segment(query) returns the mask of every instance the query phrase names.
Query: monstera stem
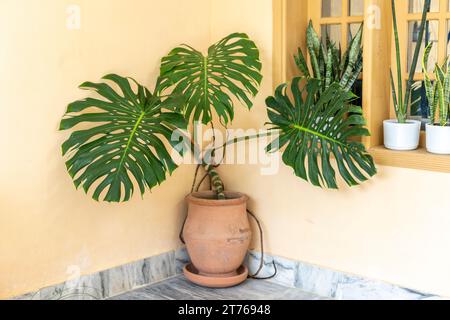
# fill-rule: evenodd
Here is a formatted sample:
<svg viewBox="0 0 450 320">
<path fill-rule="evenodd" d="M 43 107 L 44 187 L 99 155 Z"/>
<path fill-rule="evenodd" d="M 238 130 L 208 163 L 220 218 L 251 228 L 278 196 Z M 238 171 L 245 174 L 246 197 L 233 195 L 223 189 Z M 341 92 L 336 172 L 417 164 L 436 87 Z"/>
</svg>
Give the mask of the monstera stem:
<svg viewBox="0 0 450 320">
<path fill-rule="evenodd" d="M 225 200 L 226 198 L 224 190 L 224 186 L 223 182 L 214 166 L 210 165 L 205 165 L 206 164 L 203 165 L 208 174 L 211 179 L 211 182 L 212 190 L 216 193 L 218 200 Z"/>
<path fill-rule="evenodd" d="M 211 187 L 217 196 L 217 200 L 226 200 L 224 184 L 216 168 L 220 165 L 214 165 L 207 162 L 204 158 L 202 159 L 198 153 L 199 147 L 193 140 L 189 139 L 191 146 L 191 151 L 198 162 L 204 169 L 210 178 L 211 180 Z M 253 139 L 257 139 L 263 137 L 269 137 L 277 133 L 269 130 L 268 132 L 245 136 L 236 138 L 229 140 L 222 145 L 217 148 L 209 150 L 206 153 L 207 156 L 205 158 L 209 158 L 214 152 L 221 149 L 225 149 L 227 146 L 232 145 L 238 143 L 242 141 L 248 141 Z M 194 180 L 194 187 L 195 185 L 195 178 Z"/>
<path fill-rule="evenodd" d="M 218 200 L 225 200 L 226 198 L 224 190 L 224 186 L 223 182 L 218 173 L 215 166 L 206 162 L 204 158 L 202 160 L 198 153 L 199 148 L 197 144 L 192 140 L 190 140 L 191 147 L 191 151 L 198 162 L 204 169 L 209 176 L 211 180 L 211 186 L 216 195 Z M 194 181 L 195 184 L 195 178 Z"/>
</svg>

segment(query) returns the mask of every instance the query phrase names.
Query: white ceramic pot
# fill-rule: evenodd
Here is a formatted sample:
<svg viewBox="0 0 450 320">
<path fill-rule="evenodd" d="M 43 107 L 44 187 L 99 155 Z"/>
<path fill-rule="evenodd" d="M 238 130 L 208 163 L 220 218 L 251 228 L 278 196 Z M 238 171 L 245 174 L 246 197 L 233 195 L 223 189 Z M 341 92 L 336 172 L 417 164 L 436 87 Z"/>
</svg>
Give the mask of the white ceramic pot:
<svg viewBox="0 0 450 320">
<path fill-rule="evenodd" d="M 426 147 L 428 152 L 438 154 L 450 154 L 450 126 L 443 126 L 427 124 L 426 127 Z"/>
<path fill-rule="evenodd" d="M 410 150 L 414 150 L 418 148 L 419 144 L 421 125 L 421 121 L 413 120 L 407 120 L 406 123 L 400 123 L 395 119 L 393 120 L 386 120 L 383 122 L 384 132 L 384 144 L 386 148 L 393 150 L 398 150 L 403 151 Z"/>
</svg>

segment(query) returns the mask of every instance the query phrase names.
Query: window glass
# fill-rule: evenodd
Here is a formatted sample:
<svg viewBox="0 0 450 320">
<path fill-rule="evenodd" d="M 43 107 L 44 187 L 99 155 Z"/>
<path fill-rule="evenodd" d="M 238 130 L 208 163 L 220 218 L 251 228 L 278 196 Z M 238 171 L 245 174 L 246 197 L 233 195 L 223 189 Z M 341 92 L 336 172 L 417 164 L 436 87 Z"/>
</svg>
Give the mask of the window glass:
<svg viewBox="0 0 450 320">
<path fill-rule="evenodd" d="M 342 16 L 342 0 L 322 0 L 322 17 L 338 17 Z"/>
<path fill-rule="evenodd" d="M 425 0 L 409 0 L 409 13 L 422 13 L 423 8 Z M 431 0 L 430 11 L 431 12 L 439 12 L 439 0 Z"/>
<path fill-rule="evenodd" d="M 410 110 L 411 116 L 419 118 L 427 119 L 429 116 L 429 107 L 428 102 L 426 97 L 425 86 L 423 81 L 416 81 L 413 85 L 413 89 L 411 95 L 411 106 Z M 405 85 L 406 87 L 406 82 Z"/>
<path fill-rule="evenodd" d="M 328 24 L 326 25 L 322 25 L 321 28 L 321 32 L 323 40 L 324 42 L 326 39 L 325 35 L 328 35 L 331 41 L 332 42 L 336 44 L 336 46 L 339 46 L 341 42 L 341 25 L 339 24 Z"/>
<path fill-rule="evenodd" d="M 351 23 L 350 25 L 349 23 L 348 38 L 348 43 L 352 42 L 351 41 L 355 36 L 359 30 L 362 24 L 363 23 Z"/>
<path fill-rule="evenodd" d="M 363 16 L 364 14 L 364 0 L 349 0 L 349 16 Z"/>
<path fill-rule="evenodd" d="M 353 89 L 352 87 L 352 91 L 357 97 L 357 99 L 353 102 L 352 102 L 353 104 L 358 106 L 362 106 L 363 90 L 363 80 L 359 79 L 355 82 Z"/>
<path fill-rule="evenodd" d="M 445 54 L 450 55 L 450 20 L 447 20 L 447 34 L 446 38 L 447 44 L 447 53 Z"/>
<path fill-rule="evenodd" d="M 439 26 L 439 22 L 435 20 L 427 21 L 425 28 L 425 32 L 419 55 L 419 58 L 416 69 L 416 73 L 422 73 L 422 57 L 424 52 L 424 48 L 430 43 L 433 42 L 433 47 L 429 57 L 428 64 L 428 71 L 431 72 L 434 70 L 434 66 L 438 61 L 438 44 Z M 420 27 L 420 21 L 410 21 L 408 31 L 408 71 L 411 67 L 415 49 L 418 44 L 419 31 Z"/>
</svg>

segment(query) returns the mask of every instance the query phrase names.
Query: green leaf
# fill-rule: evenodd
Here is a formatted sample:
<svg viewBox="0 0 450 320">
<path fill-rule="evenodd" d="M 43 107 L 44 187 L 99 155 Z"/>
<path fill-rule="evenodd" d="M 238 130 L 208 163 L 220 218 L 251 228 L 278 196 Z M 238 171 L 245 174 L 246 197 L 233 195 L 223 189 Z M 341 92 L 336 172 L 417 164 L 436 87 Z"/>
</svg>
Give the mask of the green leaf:
<svg viewBox="0 0 450 320">
<path fill-rule="evenodd" d="M 393 99 L 394 108 L 396 113 L 398 113 L 399 106 L 398 103 L 396 90 L 393 76 L 392 69 L 390 69 L 390 73 L 391 87 Z"/>
<path fill-rule="evenodd" d="M 392 13 L 393 17 L 393 23 L 395 43 L 396 52 L 397 74 L 397 90 L 398 96 L 395 96 L 396 103 L 397 107 L 395 110 L 398 121 L 402 123 L 406 121 L 406 114 L 407 110 L 403 103 L 403 81 L 401 63 L 401 56 L 399 39 L 397 22 L 396 13 L 395 0 L 391 0 Z M 391 92 L 395 92 L 395 87 L 392 82 L 393 87 Z"/>
<path fill-rule="evenodd" d="M 297 66 L 299 70 L 304 77 L 310 77 L 310 75 L 308 67 L 305 56 L 304 57 L 303 53 L 299 47 L 298 50 L 298 54 L 296 55 L 294 55 L 294 59 Z"/>
<path fill-rule="evenodd" d="M 251 100 L 258 92 L 258 88 L 262 80 L 261 70 L 262 66 L 259 57 L 259 51 L 255 44 L 245 33 L 233 33 L 209 48 L 207 56 L 196 50 L 186 45 L 173 49 L 167 56 L 162 59 L 161 72 L 161 91 L 173 88 L 173 93 L 184 95 L 185 101 L 185 107 L 179 111 L 183 113 L 187 120 L 202 121 L 205 125 L 212 120 L 214 110 L 224 124 L 231 122 L 234 117 L 234 96 L 250 110 L 253 105 Z"/>
<path fill-rule="evenodd" d="M 376 169 L 372 158 L 361 143 L 352 141 L 350 137 L 369 135 L 368 129 L 364 128 L 365 121 L 360 107 L 350 105 L 355 96 L 341 87 L 339 83 L 334 82 L 320 95 L 320 81 L 316 79 L 309 79 L 304 90 L 299 90 L 300 78 L 294 78 L 291 87 L 291 94 L 286 93 L 286 84 L 279 86 L 274 95 L 266 100 L 268 115 L 272 127 L 280 131 L 280 140 L 279 149 L 282 150 L 284 163 L 293 168 L 297 176 L 315 185 L 335 189 L 337 188 L 336 173 L 331 162 L 332 156 L 336 161 L 337 168 L 341 176 L 348 185 L 352 186 L 364 181 L 376 174 Z M 267 150 L 273 151 L 273 147 L 269 146 Z M 302 95 L 307 95 L 303 100 Z"/>
<path fill-rule="evenodd" d="M 436 91 L 436 83 L 433 85 L 429 76 L 428 71 L 428 65 L 429 55 L 431 51 L 433 44 L 434 43 L 430 43 L 426 48 L 423 57 L 422 61 L 424 77 L 424 83 L 426 95 L 428 101 L 430 113 L 430 119 L 433 124 L 435 120 L 435 116 L 437 108 L 437 104 L 434 95 Z"/>
<path fill-rule="evenodd" d="M 307 47 L 310 57 L 313 72 L 312 72 L 315 78 L 320 80 L 322 78 L 319 61 L 320 55 L 319 56 L 321 45 L 320 40 L 312 25 L 312 21 L 310 21 L 308 26 L 306 35 L 307 37 Z"/>
<path fill-rule="evenodd" d="M 92 197 L 97 200 L 103 195 L 103 200 L 110 202 L 128 201 L 133 194 L 136 182 L 141 194 L 164 181 L 167 172 L 172 173 L 177 167 L 166 148 L 165 143 L 170 143 L 173 131 L 172 127 L 186 128 L 185 120 L 181 114 L 168 110 L 163 106 L 176 97 L 170 96 L 163 99 L 152 93 L 147 89 L 133 80 L 119 76 L 115 74 L 110 74 L 102 78 L 116 84 L 122 93 L 118 92 L 106 83 L 95 83 L 87 82 L 81 85 L 82 89 L 95 91 L 103 99 L 88 98 L 70 103 L 60 126 L 60 130 L 70 130 L 82 123 L 90 128 L 79 130 L 74 130 L 71 135 L 64 143 L 62 147 L 63 155 L 67 156 L 66 166 L 77 188 L 81 186 L 87 192 L 94 188 Z M 137 93 L 133 90 L 132 85 L 137 86 Z"/>
<path fill-rule="evenodd" d="M 353 83 L 351 83 L 351 79 L 354 79 L 353 82 L 357 79 L 361 71 L 359 68 L 358 64 L 362 64 L 362 51 L 361 47 L 363 30 L 362 24 L 357 33 L 351 42 L 348 50 L 347 59 L 347 64 L 344 73 L 340 82 L 344 88 L 353 86 Z M 355 69 L 358 69 L 357 74 L 356 78 L 354 77 Z"/>
</svg>

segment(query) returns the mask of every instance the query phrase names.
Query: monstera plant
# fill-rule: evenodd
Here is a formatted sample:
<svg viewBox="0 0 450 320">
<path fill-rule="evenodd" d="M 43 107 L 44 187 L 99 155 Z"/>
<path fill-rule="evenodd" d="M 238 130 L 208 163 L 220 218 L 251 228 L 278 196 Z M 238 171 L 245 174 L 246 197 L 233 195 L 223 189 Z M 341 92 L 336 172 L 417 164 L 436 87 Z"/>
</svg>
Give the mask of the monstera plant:
<svg viewBox="0 0 450 320">
<path fill-rule="evenodd" d="M 77 188 L 81 187 L 96 200 L 118 202 L 130 200 L 137 185 L 141 194 L 163 182 L 178 167 L 171 155 L 172 150 L 183 154 L 186 143 L 199 161 L 196 176 L 201 166 L 210 178 L 212 190 L 207 192 L 193 192 L 187 197 L 188 213 L 180 238 L 186 245 L 193 264 L 185 266 L 184 273 L 190 280 L 205 286 L 233 286 L 245 280 L 249 270 L 241 266 L 250 244 L 251 234 L 247 213 L 247 197 L 240 193 L 226 191 L 217 170 L 221 162 L 210 161 L 217 147 L 213 147 L 197 156 L 198 137 L 191 138 L 189 132 L 196 122 L 211 126 L 216 118 L 225 128 L 234 118 L 236 103 L 252 109 L 252 99 L 257 93 L 262 80 L 259 50 L 245 33 L 233 33 L 211 46 L 205 54 L 185 44 L 172 50 L 162 61 L 160 74 L 152 91 L 132 79 L 113 74 L 105 76 L 100 83 L 85 82 L 80 88 L 93 91 L 97 95 L 70 103 L 61 124 L 61 130 L 73 130 L 72 134 L 62 146 L 63 153 L 67 158 L 66 166 Z M 240 141 L 265 135 L 278 135 L 284 162 L 293 168 L 298 176 L 317 186 L 337 188 L 336 174 L 331 161 L 332 155 L 336 159 L 339 172 L 348 185 L 355 185 L 375 173 L 373 162 L 361 143 L 350 141 L 350 137 L 367 135 L 360 107 L 351 105 L 354 95 L 349 92 L 347 85 L 343 86 L 331 79 L 325 79 L 326 87 L 321 89 L 322 80 L 308 77 L 304 86 L 298 77 L 292 83 L 292 99 L 285 91 L 286 85 L 279 86 L 274 97 L 267 98 L 268 112 L 272 127 L 267 133 L 248 137 L 237 137 L 224 143 L 221 148 Z M 203 179 L 196 185 L 199 189 Z"/>
<path fill-rule="evenodd" d="M 251 97 L 257 94 L 259 85 L 262 79 L 259 52 L 255 44 L 244 34 L 236 33 L 228 36 L 209 48 L 207 56 L 187 45 L 175 48 L 167 56 L 162 59 L 161 74 L 156 83 L 155 89 L 151 91 L 134 80 L 113 74 L 107 75 L 103 79 L 115 84 L 120 91 L 105 82 L 99 83 L 85 82 L 79 88 L 96 92 L 101 98 L 88 98 L 70 103 L 60 126 L 61 130 L 72 129 L 81 123 L 94 124 L 86 129 L 74 131 L 68 140 L 62 146 L 63 154 L 68 156 L 66 166 L 77 188 L 82 187 L 87 192 L 94 188 L 92 195 L 96 201 L 104 194 L 103 200 L 110 202 L 128 201 L 134 192 L 134 179 L 141 193 L 162 183 L 177 167 L 166 146 L 178 145 L 179 141 L 172 141 L 173 131 L 186 129 L 189 122 L 200 121 L 204 124 L 211 123 L 215 113 L 225 125 L 234 119 L 234 98 L 239 99 L 248 109 L 252 107 Z M 220 198 L 224 198 L 223 185 L 214 167 L 203 161 L 202 163 L 214 180 Z"/>
</svg>

